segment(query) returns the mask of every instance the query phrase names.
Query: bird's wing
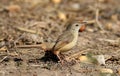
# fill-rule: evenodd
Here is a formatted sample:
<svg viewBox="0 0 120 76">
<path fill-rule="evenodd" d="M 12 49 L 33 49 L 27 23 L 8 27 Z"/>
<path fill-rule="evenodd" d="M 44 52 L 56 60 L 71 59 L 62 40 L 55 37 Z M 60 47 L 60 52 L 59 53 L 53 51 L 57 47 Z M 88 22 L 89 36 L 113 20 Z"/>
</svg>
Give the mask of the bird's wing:
<svg viewBox="0 0 120 76">
<path fill-rule="evenodd" d="M 55 46 L 53 48 L 54 52 L 56 49 L 56 51 L 63 47 L 64 46 L 68 44 L 72 41 L 74 37 L 72 33 L 68 31 L 64 31 L 66 32 L 62 32 L 64 33 L 59 36 L 57 41 L 56 42 Z"/>
</svg>

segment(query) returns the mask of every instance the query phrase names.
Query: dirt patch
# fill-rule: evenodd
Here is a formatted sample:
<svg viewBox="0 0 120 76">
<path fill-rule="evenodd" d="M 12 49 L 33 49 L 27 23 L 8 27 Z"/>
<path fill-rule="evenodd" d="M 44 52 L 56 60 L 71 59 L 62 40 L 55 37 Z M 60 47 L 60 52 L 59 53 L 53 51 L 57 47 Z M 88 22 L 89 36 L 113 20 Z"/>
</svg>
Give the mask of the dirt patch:
<svg viewBox="0 0 120 76">
<path fill-rule="evenodd" d="M 109 74 L 112 76 L 119 76 L 120 74 L 120 9 L 119 0 L 113 1 L 115 0 L 97 0 L 99 1 L 93 0 L 86 1 L 84 0 L 43 0 L 45 1 L 39 0 L 1 0 L 0 5 L 0 69 L 0 76 L 49 76 L 81 76 L 79 75 L 86 76 L 103 76 L 103 75 L 100 70 L 102 68 L 110 69 L 114 72 Z M 86 27 L 85 31 L 81 32 L 79 32 L 79 36 L 77 44 L 74 48 L 67 52 L 63 54 L 66 58 L 71 56 L 76 53 L 83 51 L 79 56 L 84 55 L 90 54 L 95 55 L 103 55 L 105 58 L 105 65 L 93 64 L 82 63 L 81 61 L 73 57 L 74 58 L 66 62 L 64 59 L 64 64 L 62 64 L 53 60 L 55 60 L 52 54 L 47 61 L 45 57 L 44 59 L 45 51 L 43 50 L 39 47 L 35 48 L 31 47 L 25 48 L 16 48 L 16 46 L 23 45 L 40 45 L 44 43 L 45 42 L 52 42 L 56 41 L 57 37 L 61 34 L 64 29 L 65 31 L 65 25 L 68 21 L 69 20 L 75 18 L 89 22 L 90 23 L 86 25 Z M 49 56 L 47 53 L 46 56 Z"/>
</svg>

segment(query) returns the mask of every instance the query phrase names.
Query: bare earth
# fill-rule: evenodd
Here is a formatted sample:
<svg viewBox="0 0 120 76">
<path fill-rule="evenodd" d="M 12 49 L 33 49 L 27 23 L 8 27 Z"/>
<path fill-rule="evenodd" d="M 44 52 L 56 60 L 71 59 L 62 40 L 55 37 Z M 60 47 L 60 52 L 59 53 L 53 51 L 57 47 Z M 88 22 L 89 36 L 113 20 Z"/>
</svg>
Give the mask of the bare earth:
<svg viewBox="0 0 120 76">
<path fill-rule="evenodd" d="M 120 7 L 120 0 L 0 0 L 0 76 L 119 76 L 120 74 Z M 64 61 L 64 64 L 58 63 L 53 59 L 51 59 L 45 60 L 48 58 L 44 58 L 45 52 L 45 51 L 38 47 L 38 48 L 29 47 L 25 48 L 16 48 L 16 46 L 23 45 L 39 45 L 45 42 L 54 42 L 57 38 L 62 32 L 65 28 L 65 25 L 68 20 L 73 18 L 73 17 L 77 18 L 81 20 L 89 21 L 90 22 L 86 25 L 86 29 L 82 32 L 79 32 L 79 36 L 78 41 L 76 46 L 68 52 L 64 53 L 65 58 L 71 57 L 72 56 L 77 53 L 82 52 L 76 57 L 72 57 L 72 59 L 68 59 L 68 61 Z M 86 55 L 90 54 L 94 56 L 99 55 L 103 55 L 105 58 L 105 65 L 96 64 L 91 62 L 85 63 L 80 61 L 78 58 L 82 56 L 88 56 Z M 102 68 L 107 69 L 112 69 L 112 74 L 109 70 L 108 74 L 104 74 L 99 70 Z"/>
</svg>

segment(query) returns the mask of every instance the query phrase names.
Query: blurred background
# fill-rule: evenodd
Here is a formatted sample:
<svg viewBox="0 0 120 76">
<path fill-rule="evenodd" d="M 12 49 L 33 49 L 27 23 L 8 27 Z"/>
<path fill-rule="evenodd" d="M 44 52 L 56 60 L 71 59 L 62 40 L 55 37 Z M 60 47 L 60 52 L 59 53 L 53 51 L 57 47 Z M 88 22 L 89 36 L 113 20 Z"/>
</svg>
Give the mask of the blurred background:
<svg viewBox="0 0 120 76">
<path fill-rule="evenodd" d="M 0 69 L 0 76 L 16 76 L 16 74 L 19 76 L 40 76 L 40 74 L 44 76 L 69 76 L 67 75 L 74 76 L 80 76 L 78 75 L 87 76 L 91 75 L 93 76 L 97 74 L 95 69 L 97 68 L 86 65 L 84 66 L 75 64 L 75 66 L 71 66 L 69 63 L 66 68 L 65 66 L 61 68 L 61 66 L 52 62 L 47 62 L 47 63 L 40 61 L 40 58 L 44 55 L 44 51 L 39 48 L 31 48 L 32 46 L 31 47 L 26 49 L 22 48 L 16 48 L 16 46 L 23 45 L 37 45 L 41 44 L 45 42 L 52 42 L 56 41 L 57 37 L 65 30 L 66 24 L 67 24 L 72 20 L 77 19 L 81 21 L 86 21 L 87 23 L 86 27 L 80 32 L 77 46 L 66 55 L 70 55 L 78 51 L 88 49 L 93 55 L 97 55 L 101 54 L 105 56 L 107 55 L 106 61 L 104 62 L 108 65 L 102 66 L 99 67 L 110 68 L 114 71 L 111 72 L 117 73 L 115 74 L 120 75 L 120 54 L 119 56 L 120 48 L 120 0 L 0 0 Z M 84 69 L 86 71 L 81 71 L 80 69 Z M 77 69 L 77 71 L 72 69 Z M 91 73 L 91 69 L 93 70 Z"/>
</svg>

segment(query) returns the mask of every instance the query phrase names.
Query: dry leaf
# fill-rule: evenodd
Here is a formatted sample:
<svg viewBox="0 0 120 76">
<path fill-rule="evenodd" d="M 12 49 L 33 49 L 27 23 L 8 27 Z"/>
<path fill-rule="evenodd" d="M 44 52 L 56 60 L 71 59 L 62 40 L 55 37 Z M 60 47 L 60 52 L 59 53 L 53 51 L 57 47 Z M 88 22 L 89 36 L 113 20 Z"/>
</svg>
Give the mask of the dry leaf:
<svg viewBox="0 0 120 76">
<path fill-rule="evenodd" d="M 102 68 L 100 70 L 101 73 L 111 73 L 112 75 L 113 71 L 112 69 Z"/>
<path fill-rule="evenodd" d="M 21 11 L 21 7 L 18 5 L 11 5 L 7 7 L 6 6 L 6 10 L 8 10 L 10 12 L 17 12 Z"/>
<path fill-rule="evenodd" d="M 58 15 L 59 19 L 63 20 L 64 21 L 68 20 L 67 19 L 67 18 L 66 14 L 62 12 L 58 12 Z"/>
<path fill-rule="evenodd" d="M 97 59 L 96 59 L 90 55 L 89 54 L 85 56 L 80 56 L 79 59 L 81 62 L 91 64 L 98 64 L 98 63 Z"/>
<path fill-rule="evenodd" d="M 114 29 L 111 27 L 113 26 L 112 23 L 107 23 L 106 25 L 106 29 L 110 30 Z"/>
<path fill-rule="evenodd" d="M 94 30 L 90 28 L 85 29 L 89 32 L 94 32 Z"/>
<path fill-rule="evenodd" d="M 95 56 L 94 56 L 97 60 L 99 64 L 105 65 L 105 59 L 103 55 L 97 55 Z"/>
<path fill-rule="evenodd" d="M 53 3 L 58 4 L 62 1 L 60 0 L 52 0 Z"/>
<path fill-rule="evenodd" d="M 73 11 L 77 11 L 80 10 L 80 4 L 78 3 L 73 3 L 72 2 L 71 7 Z"/>
<path fill-rule="evenodd" d="M 79 58 L 81 62 L 88 63 L 97 64 L 101 64 L 105 65 L 105 59 L 103 55 L 95 55 L 97 56 L 89 55 L 89 54 L 85 56 L 80 56 Z"/>
<path fill-rule="evenodd" d="M 80 56 L 79 59 L 81 62 L 89 62 L 89 58 L 88 60 L 87 56 Z"/>
</svg>

